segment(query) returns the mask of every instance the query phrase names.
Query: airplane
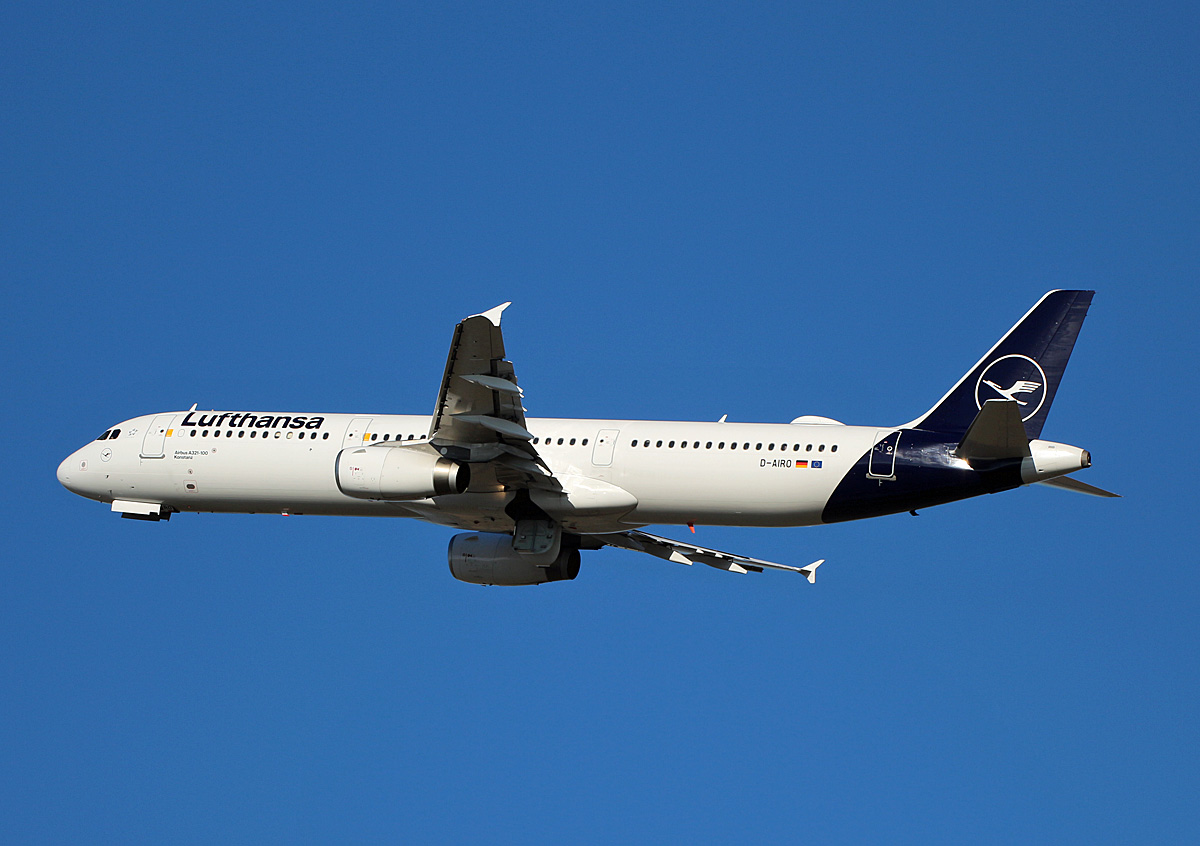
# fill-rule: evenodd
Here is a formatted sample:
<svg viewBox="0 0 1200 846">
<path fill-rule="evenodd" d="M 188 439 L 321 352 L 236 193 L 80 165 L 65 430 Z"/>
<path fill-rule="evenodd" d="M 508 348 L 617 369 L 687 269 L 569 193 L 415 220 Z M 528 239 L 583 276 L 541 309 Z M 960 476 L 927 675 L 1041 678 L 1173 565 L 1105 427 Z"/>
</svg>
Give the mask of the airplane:
<svg viewBox="0 0 1200 846">
<path fill-rule="evenodd" d="M 69 491 L 105 503 L 123 518 L 162 522 L 181 512 L 412 517 L 461 530 L 448 544 L 449 571 L 462 582 L 487 585 L 531 585 L 577 578 L 582 552 L 616 546 L 683 564 L 699 563 L 735 573 L 789 570 L 812 581 L 824 558 L 801 567 L 762 560 L 646 533 L 650 525 L 780 527 L 817 525 L 901 513 L 1037 483 L 1102 497 L 1118 496 L 1068 475 L 1092 465 L 1088 450 L 1039 438 L 1094 292 L 1058 289 L 1047 293 L 927 412 L 902 426 L 851 426 L 823 416 L 801 416 L 788 423 L 685 422 L 636 420 L 527 418 L 514 366 L 507 360 L 500 325 L 506 303 L 457 323 L 432 415 L 406 415 L 196 410 L 158 412 L 123 420 L 61 462 L 56 476 Z"/>
</svg>

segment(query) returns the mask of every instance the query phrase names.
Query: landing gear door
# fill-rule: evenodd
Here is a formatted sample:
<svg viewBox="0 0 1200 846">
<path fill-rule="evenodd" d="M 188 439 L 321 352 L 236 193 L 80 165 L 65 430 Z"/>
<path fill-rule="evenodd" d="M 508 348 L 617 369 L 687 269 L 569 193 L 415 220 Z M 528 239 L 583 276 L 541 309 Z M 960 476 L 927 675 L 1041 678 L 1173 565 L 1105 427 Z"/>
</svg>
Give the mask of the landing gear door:
<svg viewBox="0 0 1200 846">
<path fill-rule="evenodd" d="M 605 429 L 598 432 L 593 452 L 592 461 L 593 465 L 600 467 L 606 467 L 612 464 L 615 446 L 619 433 L 619 429 Z"/>
<path fill-rule="evenodd" d="M 140 458 L 163 458 L 165 454 L 165 439 L 170 428 L 174 415 L 168 414 L 156 416 L 148 428 L 144 438 L 140 454 Z"/>
<path fill-rule="evenodd" d="M 895 480 L 895 461 L 901 431 L 879 430 L 876 436 L 879 440 L 874 447 L 870 455 L 868 473 L 868 478 Z"/>
</svg>

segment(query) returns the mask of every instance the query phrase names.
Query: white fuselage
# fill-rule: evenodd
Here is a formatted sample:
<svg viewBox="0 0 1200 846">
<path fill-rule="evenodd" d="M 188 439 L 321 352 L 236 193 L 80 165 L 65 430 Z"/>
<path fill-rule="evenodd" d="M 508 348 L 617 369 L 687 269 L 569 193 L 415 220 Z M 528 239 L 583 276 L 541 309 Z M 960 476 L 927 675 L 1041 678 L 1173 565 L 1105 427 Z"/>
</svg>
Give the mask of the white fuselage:
<svg viewBox="0 0 1200 846">
<path fill-rule="evenodd" d="M 376 501 L 348 496 L 338 488 L 334 463 L 343 449 L 425 437 L 431 420 L 428 416 L 388 415 L 180 412 L 141 416 L 119 424 L 117 437 L 92 442 L 61 462 L 59 478 L 70 490 L 96 500 L 160 503 L 179 511 L 414 517 L 449 526 L 482 531 L 510 531 L 513 523 L 504 510 L 514 494 L 494 488 L 407 502 Z M 890 429 L 822 424 L 758 424 L 532 418 L 526 424 L 536 438 L 536 450 L 567 488 L 583 492 L 569 509 L 558 516 L 567 531 L 610 532 L 652 524 L 792 526 L 820 524 L 823 509 L 841 479 Z"/>
</svg>

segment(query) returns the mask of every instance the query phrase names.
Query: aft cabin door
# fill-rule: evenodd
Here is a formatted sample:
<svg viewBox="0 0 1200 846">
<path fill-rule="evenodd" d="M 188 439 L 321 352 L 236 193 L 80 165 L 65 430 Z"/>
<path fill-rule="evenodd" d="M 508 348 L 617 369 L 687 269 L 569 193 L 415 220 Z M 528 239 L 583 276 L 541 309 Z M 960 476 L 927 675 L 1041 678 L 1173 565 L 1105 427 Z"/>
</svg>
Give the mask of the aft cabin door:
<svg viewBox="0 0 1200 846">
<path fill-rule="evenodd" d="M 599 430 L 596 439 L 592 460 L 593 466 L 606 467 L 611 465 L 613 458 L 616 441 L 620 431 L 616 429 Z"/>
<path fill-rule="evenodd" d="M 144 458 L 162 458 L 165 454 L 165 439 L 174 415 L 169 414 L 165 415 L 159 415 L 154 418 L 145 435 L 140 455 Z"/>
<path fill-rule="evenodd" d="M 895 479 L 895 463 L 900 431 L 877 431 L 876 437 L 880 439 L 871 452 L 867 477 L 883 479 Z"/>
</svg>

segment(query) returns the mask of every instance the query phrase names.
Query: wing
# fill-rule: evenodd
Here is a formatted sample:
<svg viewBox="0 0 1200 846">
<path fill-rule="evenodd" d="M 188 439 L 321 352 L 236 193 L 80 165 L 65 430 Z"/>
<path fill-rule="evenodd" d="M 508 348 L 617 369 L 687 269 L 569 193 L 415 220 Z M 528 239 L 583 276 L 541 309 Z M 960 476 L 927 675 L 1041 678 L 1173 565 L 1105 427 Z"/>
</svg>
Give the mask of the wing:
<svg viewBox="0 0 1200 846">
<path fill-rule="evenodd" d="M 700 563 L 719 569 L 740 573 L 761 572 L 765 569 L 775 569 L 798 573 L 805 576 L 810 583 L 815 583 L 815 571 L 825 560 L 821 559 L 803 567 L 798 567 L 761 560 L 707 548 L 653 535 L 639 531 L 634 530 L 625 532 L 587 535 L 588 539 L 601 544 L 650 554 L 660 558 L 688 565 Z"/>
<path fill-rule="evenodd" d="M 533 436 L 525 427 L 525 410 L 512 363 L 506 360 L 500 325 L 501 314 L 511 303 L 505 303 L 486 312 L 466 318 L 455 329 L 427 440 L 439 452 L 448 458 L 477 465 L 487 464 L 498 485 L 557 490 L 561 487 L 531 443 Z M 482 467 L 473 467 L 473 477 L 480 478 Z"/>
</svg>

